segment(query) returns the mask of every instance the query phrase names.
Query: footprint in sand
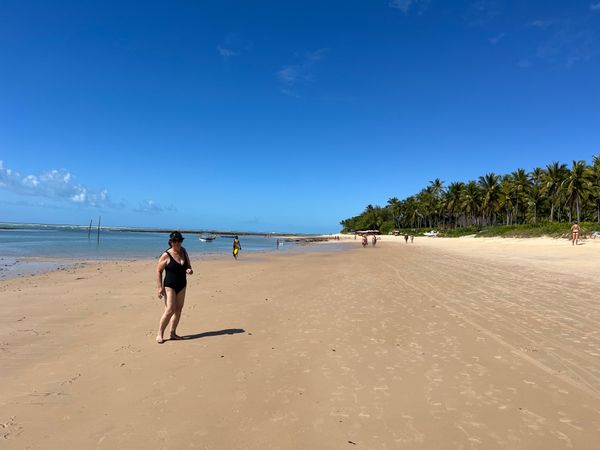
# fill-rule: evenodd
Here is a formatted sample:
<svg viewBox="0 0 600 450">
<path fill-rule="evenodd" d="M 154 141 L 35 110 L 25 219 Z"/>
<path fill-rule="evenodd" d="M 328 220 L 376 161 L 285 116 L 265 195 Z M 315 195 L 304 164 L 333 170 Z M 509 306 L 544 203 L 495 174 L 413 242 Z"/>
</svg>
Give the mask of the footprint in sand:
<svg viewBox="0 0 600 450">
<path fill-rule="evenodd" d="M 3 439 L 7 440 L 20 435 L 23 431 L 23 427 L 16 422 L 16 416 L 11 416 L 9 420 L 3 423 L 0 423 L 0 435 Z"/>
</svg>

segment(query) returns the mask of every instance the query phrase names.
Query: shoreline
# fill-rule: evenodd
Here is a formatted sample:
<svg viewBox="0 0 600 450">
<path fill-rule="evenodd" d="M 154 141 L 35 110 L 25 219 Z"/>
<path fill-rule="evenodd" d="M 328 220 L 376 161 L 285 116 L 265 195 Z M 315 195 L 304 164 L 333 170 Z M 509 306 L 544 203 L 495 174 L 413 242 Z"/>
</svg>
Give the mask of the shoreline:
<svg viewBox="0 0 600 450">
<path fill-rule="evenodd" d="M 0 281 L 21 277 L 52 272 L 58 270 L 72 269 L 88 263 L 104 262 L 108 263 L 146 261 L 158 261 L 156 257 L 108 258 L 77 258 L 30 256 L 24 257 L 0 256 Z M 266 255 L 271 254 L 292 255 L 300 253 L 323 251 L 339 251 L 343 248 L 333 248 L 338 242 L 331 242 L 320 240 L 306 242 L 294 241 L 294 245 L 284 245 L 280 248 L 245 251 L 243 260 L 251 260 L 254 255 Z M 202 253 L 190 252 L 190 257 L 196 261 L 227 260 L 231 258 L 230 252 L 216 251 Z M 313 244 L 327 244 L 332 248 L 324 249 Z"/>
</svg>

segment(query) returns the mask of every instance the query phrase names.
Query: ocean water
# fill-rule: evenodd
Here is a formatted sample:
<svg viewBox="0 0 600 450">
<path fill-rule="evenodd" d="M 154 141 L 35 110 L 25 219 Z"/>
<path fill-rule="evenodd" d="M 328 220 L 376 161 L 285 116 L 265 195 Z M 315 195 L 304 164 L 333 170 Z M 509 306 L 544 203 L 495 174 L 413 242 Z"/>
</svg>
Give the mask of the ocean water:
<svg viewBox="0 0 600 450">
<path fill-rule="evenodd" d="M 148 258 L 158 258 L 162 252 L 168 248 L 168 233 L 152 232 L 134 232 L 105 229 L 101 229 L 99 243 L 95 228 L 88 239 L 88 230 L 84 227 L 54 226 L 30 226 L 26 228 L 0 229 L 0 257 L 25 258 L 32 257 L 88 260 L 93 259 L 121 259 L 126 260 Z M 184 234 L 184 241 L 183 245 L 192 257 L 214 254 L 231 254 L 233 238 L 219 236 L 214 241 L 201 242 L 196 234 Z M 255 252 L 277 250 L 277 237 L 239 236 L 243 252 Z M 279 250 L 292 248 L 296 244 L 284 241 Z"/>
</svg>

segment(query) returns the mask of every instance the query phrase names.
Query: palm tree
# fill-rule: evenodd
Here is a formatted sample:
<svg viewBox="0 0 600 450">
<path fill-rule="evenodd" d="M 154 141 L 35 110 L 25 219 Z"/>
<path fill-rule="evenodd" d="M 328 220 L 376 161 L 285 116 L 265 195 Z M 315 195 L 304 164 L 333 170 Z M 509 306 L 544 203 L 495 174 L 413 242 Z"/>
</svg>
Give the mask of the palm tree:
<svg viewBox="0 0 600 450">
<path fill-rule="evenodd" d="M 483 192 L 482 205 L 483 221 L 486 222 L 486 212 L 489 219 L 489 223 L 493 225 L 495 221 L 495 216 L 498 206 L 500 194 L 500 185 L 499 183 L 500 177 L 494 173 L 489 173 L 479 178 L 479 183 Z"/>
<path fill-rule="evenodd" d="M 454 220 L 454 226 L 457 226 L 458 222 L 458 217 L 461 204 L 461 199 L 465 184 L 461 182 L 452 182 L 448 187 L 445 193 L 445 206 L 448 213 L 451 221 Z"/>
<path fill-rule="evenodd" d="M 429 227 L 432 226 L 433 221 L 433 217 L 436 210 L 436 200 L 433 194 L 433 189 L 429 185 L 428 187 L 419 192 L 416 196 L 416 200 L 419 206 L 419 210 L 424 217 L 425 226 Z"/>
<path fill-rule="evenodd" d="M 404 202 L 406 222 L 404 224 L 405 226 L 414 227 L 418 223 L 420 215 L 419 210 L 419 206 L 414 196 L 410 196 Z"/>
<path fill-rule="evenodd" d="M 513 190 L 515 195 L 515 199 L 516 223 L 519 223 L 519 202 L 523 197 L 530 185 L 529 177 L 524 169 L 519 168 L 511 174 L 511 182 Z"/>
<path fill-rule="evenodd" d="M 396 197 L 391 197 L 393 198 L 389 198 L 387 204 L 392 216 L 392 222 L 393 220 L 395 228 L 400 228 L 399 224 L 400 216 L 400 200 Z"/>
<path fill-rule="evenodd" d="M 506 216 L 506 225 L 512 225 L 512 212 L 514 207 L 513 198 L 514 189 L 513 188 L 510 177 L 505 177 L 502 181 L 500 187 L 500 192 L 499 207 L 504 208 Z"/>
<path fill-rule="evenodd" d="M 532 183 L 532 184 L 537 185 L 541 187 L 541 186 L 543 182 L 545 173 L 544 169 L 540 168 L 541 167 L 536 167 L 531 171 L 530 176 Z"/>
<path fill-rule="evenodd" d="M 567 165 L 556 162 L 546 165 L 546 172 L 543 185 L 544 192 L 549 196 L 551 204 L 550 219 L 551 223 L 554 219 L 554 212 L 558 202 L 561 192 L 561 187 L 567 172 Z"/>
<path fill-rule="evenodd" d="M 462 196 L 461 206 L 464 214 L 470 218 L 470 225 L 476 224 L 480 213 L 482 193 L 480 188 L 475 181 L 471 181 L 467 183 L 463 191 Z"/>
<path fill-rule="evenodd" d="M 435 216 L 436 222 L 439 222 L 439 217 L 441 206 L 441 199 L 444 193 L 444 181 L 437 178 L 429 182 L 427 189 L 430 194 L 432 198 L 430 200 L 431 211 Z M 438 223 L 434 224 L 438 226 Z"/>
<path fill-rule="evenodd" d="M 592 159 L 592 164 L 591 171 L 592 175 L 593 191 L 593 196 L 595 201 L 596 211 L 596 215 L 598 223 L 600 224 L 600 155 L 594 155 Z"/>
<path fill-rule="evenodd" d="M 537 223 L 537 219 L 538 209 L 540 205 L 544 200 L 544 196 L 542 190 L 539 185 L 534 184 L 529 188 L 528 195 L 528 204 L 531 209 L 533 214 L 533 223 Z"/>
<path fill-rule="evenodd" d="M 529 175 L 523 168 L 504 176 L 489 173 L 467 183 L 453 182 L 445 190 L 444 183 L 437 177 L 418 193 L 403 200 L 391 196 L 385 207 L 368 205 L 362 213 L 340 222 L 346 230 L 370 228 L 379 228 L 386 222 L 392 221 L 396 227 L 426 227 L 444 224 L 455 227 L 461 226 L 494 224 L 501 221 L 507 224 L 518 223 L 536 223 L 538 218 L 563 221 L 566 213 L 570 221 L 574 215 L 578 222 L 591 216 L 600 223 L 600 155 L 595 155 L 590 167 L 583 161 L 573 161 L 571 168 L 559 162 L 548 164 L 545 169 L 534 168 Z"/>
<path fill-rule="evenodd" d="M 563 183 L 567 200 L 570 206 L 572 211 L 575 206 L 576 210 L 577 220 L 579 223 L 581 219 L 581 209 L 584 202 L 592 191 L 591 172 L 590 168 L 586 166 L 585 162 L 580 160 L 581 161 L 573 161 L 572 167 Z"/>
</svg>

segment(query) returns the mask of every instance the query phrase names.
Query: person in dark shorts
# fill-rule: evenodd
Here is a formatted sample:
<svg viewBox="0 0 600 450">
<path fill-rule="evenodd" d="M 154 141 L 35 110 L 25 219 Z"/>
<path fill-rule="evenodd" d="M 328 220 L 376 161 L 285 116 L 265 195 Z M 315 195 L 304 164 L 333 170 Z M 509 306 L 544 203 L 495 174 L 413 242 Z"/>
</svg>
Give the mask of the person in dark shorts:
<svg viewBox="0 0 600 450">
<path fill-rule="evenodd" d="M 178 340 L 183 339 L 175 333 L 179 322 L 184 304 L 187 284 L 187 275 L 193 274 L 193 272 L 187 251 L 182 245 L 184 239 L 180 232 L 175 231 L 170 234 L 169 243 L 169 248 L 160 256 L 157 268 L 157 279 L 158 295 L 159 299 L 164 299 L 165 305 L 165 310 L 159 322 L 159 329 L 156 339 L 157 343 L 161 344 L 165 342 L 163 336 L 166 326 L 170 321 L 170 340 Z M 163 280 L 163 272 L 166 273 Z"/>
</svg>

